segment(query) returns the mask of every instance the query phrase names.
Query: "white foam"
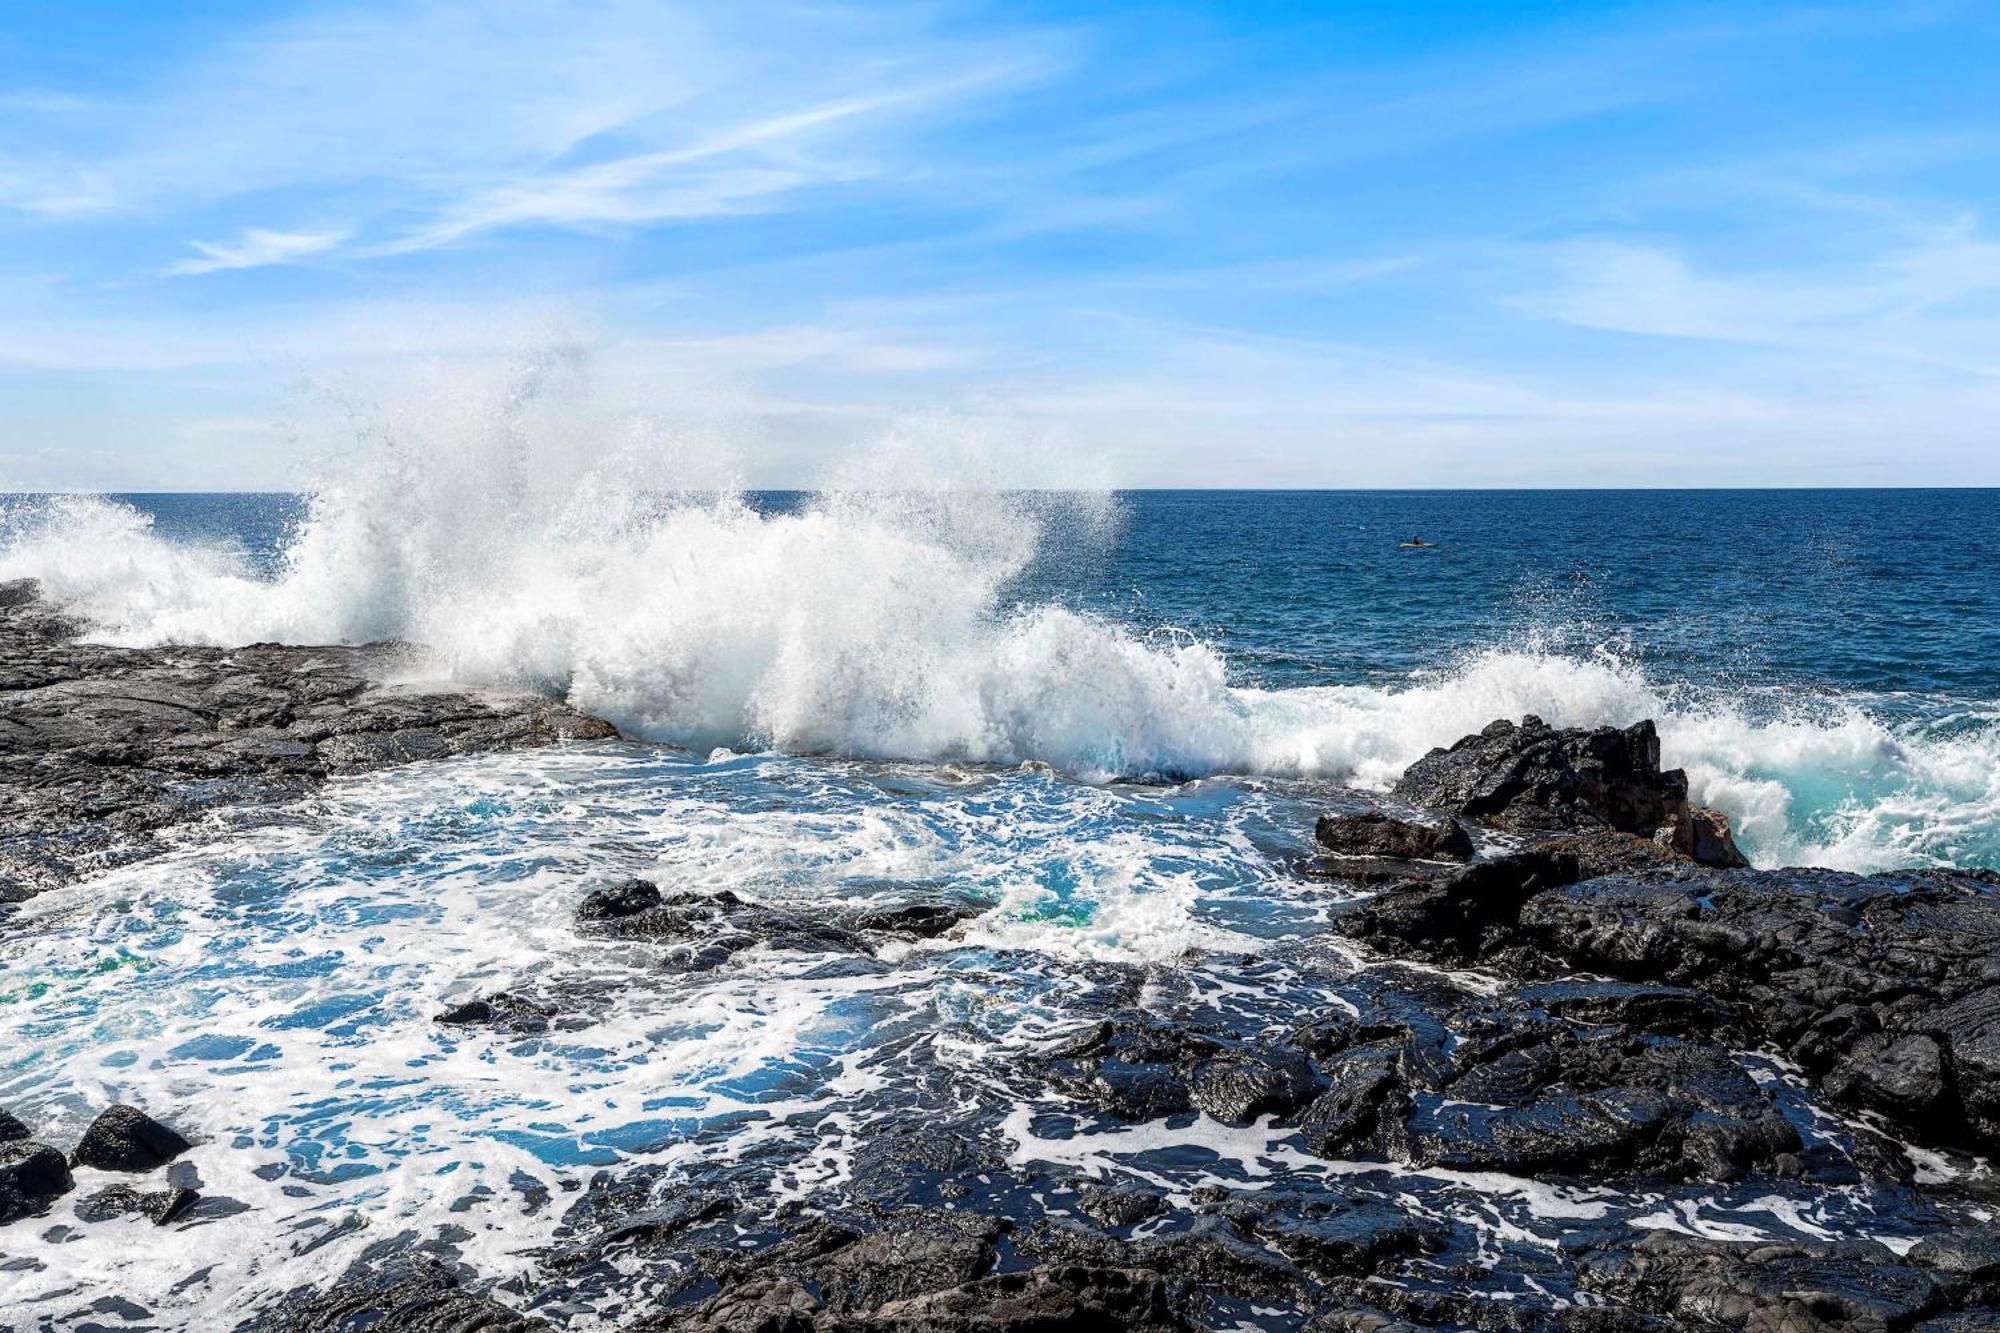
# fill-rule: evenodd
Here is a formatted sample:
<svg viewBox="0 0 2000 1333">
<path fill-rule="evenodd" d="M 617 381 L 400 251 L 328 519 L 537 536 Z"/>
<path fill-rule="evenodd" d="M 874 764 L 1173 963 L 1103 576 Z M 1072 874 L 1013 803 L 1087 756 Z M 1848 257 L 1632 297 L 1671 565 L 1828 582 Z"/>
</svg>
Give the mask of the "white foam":
<svg viewBox="0 0 2000 1333">
<path fill-rule="evenodd" d="M 1695 796 L 1728 812 L 1759 862 L 1823 864 L 1865 870 L 1924 864 L 2000 864 L 2000 725 L 1989 715 L 1943 730 L 1887 721 L 1855 702 L 1821 699 L 1754 708 L 1658 682 L 1620 656 L 1496 648 L 1400 685 L 1259 690 L 1232 685 L 1222 654 L 1192 636 L 1149 634 L 1065 607 L 1010 601 L 1017 579 L 1039 556 L 1086 560 L 1115 524 L 1115 506 L 1102 494 L 955 489 L 906 447 L 848 479 L 906 488 L 828 491 L 791 513 L 761 514 L 730 491 L 679 489 L 670 454 L 592 446 L 567 429 L 545 450 L 522 423 L 535 394 L 520 389 L 503 412 L 400 427 L 318 489 L 275 579 L 255 578 L 239 552 L 167 543 L 132 508 L 100 499 L 69 497 L 0 510 L 0 578 L 36 576 L 108 641 L 130 644 L 356 641 L 398 636 L 432 646 L 451 675 L 468 683 L 551 688 L 635 735 L 697 747 L 984 763 L 1042 762 L 1090 778 L 1237 773 L 1319 777 L 1384 788 L 1414 759 L 1497 718 L 1536 713 L 1561 726 L 1659 720 L 1667 759 L 1688 768 Z"/>
</svg>

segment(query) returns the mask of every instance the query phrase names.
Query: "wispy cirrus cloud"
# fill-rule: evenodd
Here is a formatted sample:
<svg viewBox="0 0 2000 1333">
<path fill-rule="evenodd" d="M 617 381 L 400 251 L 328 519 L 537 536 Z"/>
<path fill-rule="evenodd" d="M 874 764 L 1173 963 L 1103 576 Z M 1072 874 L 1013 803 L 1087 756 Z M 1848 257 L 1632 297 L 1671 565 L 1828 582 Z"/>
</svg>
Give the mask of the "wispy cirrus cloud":
<svg viewBox="0 0 2000 1333">
<path fill-rule="evenodd" d="M 336 249 L 351 233 L 344 229 L 303 232 L 289 232 L 250 228 L 232 243 L 191 242 L 196 255 L 171 264 L 166 271 L 171 276 L 190 276 L 288 263 Z"/>
</svg>

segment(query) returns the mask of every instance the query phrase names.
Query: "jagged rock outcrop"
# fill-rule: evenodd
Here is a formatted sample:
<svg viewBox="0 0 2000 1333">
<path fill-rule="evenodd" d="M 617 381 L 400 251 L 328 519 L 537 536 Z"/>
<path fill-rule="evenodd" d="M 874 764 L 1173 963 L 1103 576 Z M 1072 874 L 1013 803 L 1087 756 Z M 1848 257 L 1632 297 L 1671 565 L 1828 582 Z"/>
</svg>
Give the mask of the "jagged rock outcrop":
<svg viewBox="0 0 2000 1333">
<path fill-rule="evenodd" d="M 1661 770 L 1658 732 L 1650 719 L 1622 729 L 1608 727 L 1557 729 L 1530 714 L 1517 723 L 1502 719 L 1446 748 L 1436 749 L 1409 766 L 1393 790 L 1400 799 L 1512 831 L 1534 833 L 1607 829 L 1655 839 L 1705 864 L 1724 866 L 1748 865 L 1733 843 L 1726 816 L 1688 804 L 1686 775 L 1680 770 Z"/>
<path fill-rule="evenodd" d="M 1721 1030 L 1746 1046 L 1773 1045 L 1791 1055 L 1839 1104 L 1884 1115 L 1926 1142 L 2000 1145 L 2000 878 L 1981 872 L 1904 872 L 1865 876 L 1822 870 L 1760 871 L 1670 867 L 1583 880 L 1580 863 L 1568 853 L 1530 852 L 1476 865 L 1450 880 L 1400 885 L 1357 907 L 1338 928 L 1389 951 L 1438 961 L 1485 964 L 1514 979 L 1582 972 L 1690 989 L 1725 1007 Z"/>
</svg>

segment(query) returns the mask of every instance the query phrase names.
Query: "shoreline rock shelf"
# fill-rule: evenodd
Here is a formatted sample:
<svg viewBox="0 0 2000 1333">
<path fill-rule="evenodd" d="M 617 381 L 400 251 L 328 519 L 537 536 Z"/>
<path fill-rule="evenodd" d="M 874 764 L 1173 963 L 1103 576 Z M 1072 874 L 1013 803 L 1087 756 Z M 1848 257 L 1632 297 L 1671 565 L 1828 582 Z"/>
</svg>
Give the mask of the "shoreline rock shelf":
<svg viewBox="0 0 2000 1333">
<path fill-rule="evenodd" d="M 0 583 L 0 904 L 157 852 L 156 834 L 218 810 L 297 799 L 331 777 L 426 759 L 615 737 L 615 728 L 559 702 L 532 695 L 495 695 L 386 684 L 421 663 L 418 651 L 407 645 L 124 648 L 78 642 L 80 628 L 41 598 L 32 580 Z"/>
</svg>

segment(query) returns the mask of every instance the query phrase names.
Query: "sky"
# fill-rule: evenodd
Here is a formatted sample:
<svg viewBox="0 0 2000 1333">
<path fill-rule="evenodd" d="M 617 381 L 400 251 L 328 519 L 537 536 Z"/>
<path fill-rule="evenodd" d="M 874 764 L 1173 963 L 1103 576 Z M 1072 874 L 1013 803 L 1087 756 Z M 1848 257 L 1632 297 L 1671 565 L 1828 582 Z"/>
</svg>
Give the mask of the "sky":
<svg viewBox="0 0 2000 1333">
<path fill-rule="evenodd" d="M 885 436 L 973 440 L 991 456 L 1040 460 L 1019 481 L 1154 486 L 2000 485 L 2000 4 L 1280 4 L 402 3 L 319 5 L 10 0 L 0 17 L 0 490 L 293 489 L 408 397 L 487 399 L 553 355 L 584 368 L 590 421 L 642 421 L 648 438 L 723 441 L 746 485 L 807 485 Z"/>
</svg>

